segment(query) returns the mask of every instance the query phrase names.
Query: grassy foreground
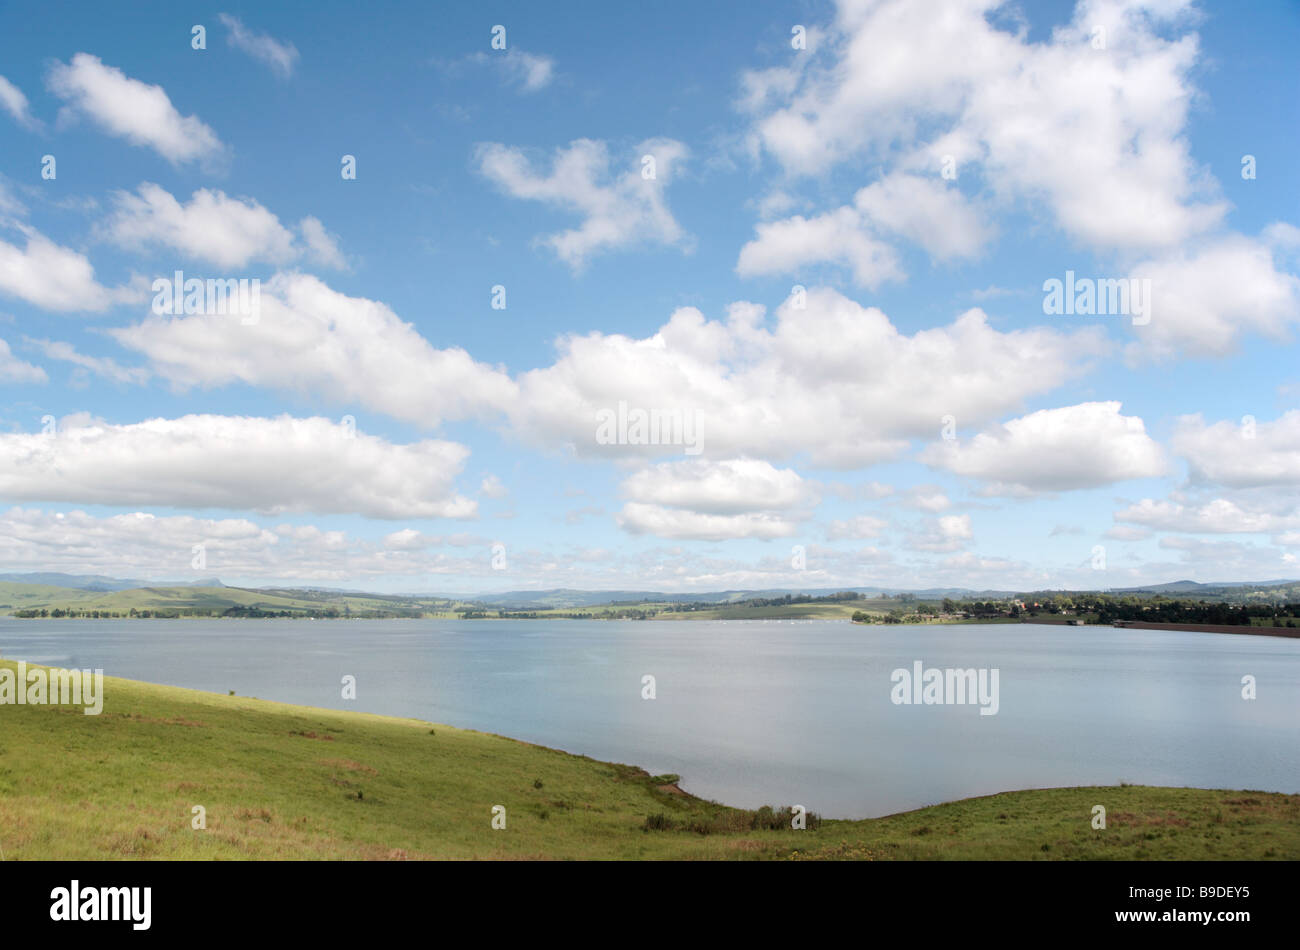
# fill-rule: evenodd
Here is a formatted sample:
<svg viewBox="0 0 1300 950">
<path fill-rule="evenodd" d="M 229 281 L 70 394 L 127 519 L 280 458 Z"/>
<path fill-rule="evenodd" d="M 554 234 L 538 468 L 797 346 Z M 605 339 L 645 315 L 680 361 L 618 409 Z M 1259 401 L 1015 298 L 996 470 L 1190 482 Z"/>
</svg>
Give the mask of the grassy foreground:
<svg viewBox="0 0 1300 950">
<path fill-rule="evenodd" d="M 1131 786 L 1011 792 L 865 821 L 810 821 L 808 830 L 792 831 L 780 813 L 742 811 L 693 798 L 633 767 L 605 763 L 496 736 L 410 720 L 294 706 L 108 678 L 103 715 L 91 717 L 72 707 L 0 705 L 0 851 L 5 859 L 293 859 L 553 858 L 640 859 L 1295 859 L 1300 857 L 1300 795 Z M 1107 830 L 1092 830 L 1091 813 L 1097 803 L 1107 808 Z M 206 808 L 206 831 L 191 828 L 195 805 Z M 492 829 L 492 808 L 506 807 L 506 829 Z"/>
</svg>

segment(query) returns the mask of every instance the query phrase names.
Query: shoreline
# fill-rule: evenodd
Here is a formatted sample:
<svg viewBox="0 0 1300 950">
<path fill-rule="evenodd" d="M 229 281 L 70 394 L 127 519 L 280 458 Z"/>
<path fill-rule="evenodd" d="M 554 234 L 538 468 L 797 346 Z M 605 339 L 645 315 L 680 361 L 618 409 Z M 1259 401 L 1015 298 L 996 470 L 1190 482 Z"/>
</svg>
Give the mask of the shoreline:
<svg viewBox="0 0 1300 950">
<path fill-rule="evenodd" d="M 690 778 L 673 775 L 653 776 L 640 767 L 591 758 L 587 755 L 480 730 L 383 713 L 309 706 L 272 699 L 263 699 L 118 677 L 104 677 L 105 696 L 113 693 L 164 694 L 187 701 L 190 706 L 221 707 L 248 715 L 271 715 L 301 722 L 312 718 L 330 720 L 351 728 L 372 728 L 415 729 L 420 733 L 478 737 L 604 769 L 612 769 L 642 778 L 658 795 L 658 802 L 666 797 L 679 805 L 738 814 L 754 814 L 751 810 L 700 797 L 680 786 Z M 1265 791 L 1185 785 L 1136 785 L 1123 782 L 1118 785 L 1052 785 L 996 791 L 924 804 L 901 811 L 861 819 L 816 815 L 814 819 L 839 827 L 865 828 L 878 822 L 909 819 L 938 812 L 968 810 L 980 803 L 1052 795 L 1113 794 L 1116 789 L 1148 790 L 1166 794 L 1195 793 L 1292 798 L 1300 809 L 1300 791 Z M 104 721 L 120 718 L 142 720 L 140 713 L 110 710 L 105 703 Z M 145 720 L 189 726 L 206 725 L 197 720 Z M 19 660 L 0 655 L 0 668 L 15 667 Z M 334 740 L 324 734 L 292 732 L 291 736 Z M 61 669 L 23 660 L 29 669 Z M 347 733 L 347 729 L 326 726 L 330 733 Z M 0 706 L 0 715 L 14 706 Z M 35 706 L 41 711 L 60 706 Z M 0 794 L 0 813 L 5 799 Z"/>
<path fill-rule="evenodd" d="M 1188 632 L 1215 633 L 1266 636 L 1300 639 L 1300 628 L 1251 626 L 1245 625 L 1225 625 L 1178 623 L 1154 623 L 1142 621 L 1119 621 L 1109 625 L 1118 628 L 1127 628 L 1157 630 L 1172 630 Z"/>
</svg>

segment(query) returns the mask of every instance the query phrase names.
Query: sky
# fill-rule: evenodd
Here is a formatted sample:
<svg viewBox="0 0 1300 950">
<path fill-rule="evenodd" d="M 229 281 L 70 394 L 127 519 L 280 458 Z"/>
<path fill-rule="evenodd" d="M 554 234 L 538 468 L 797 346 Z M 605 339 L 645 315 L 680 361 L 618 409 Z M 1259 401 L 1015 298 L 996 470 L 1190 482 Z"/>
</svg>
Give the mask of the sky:
<svg viewBox="0 0 1300 950">
<path fill-rule="evenodd" d="M 1010 3 L 974 0 L 616 4 L 379 4 L 364 9 L 325 0 L 305 9 L 276 4 L 0 5 L 0 569 L 432 593 L 567 588 L 684 591 L 778 588 L 1109 589 L 1186 579 L 1209 582 L 1300 578 L 1300 181 L 1297 177 L 1300 3 L 1098 0 Z"/>
</svg>

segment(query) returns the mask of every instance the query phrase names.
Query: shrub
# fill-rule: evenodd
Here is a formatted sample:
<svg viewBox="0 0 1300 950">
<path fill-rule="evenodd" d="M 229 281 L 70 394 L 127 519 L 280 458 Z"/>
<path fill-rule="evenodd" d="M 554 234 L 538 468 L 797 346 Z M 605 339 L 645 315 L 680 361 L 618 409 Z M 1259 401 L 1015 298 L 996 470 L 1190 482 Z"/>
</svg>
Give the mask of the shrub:
<svg viewBox="0 0 1300 950">
<path fill-rule="evenodd" d="M 643 826 L 643 831 L 665 831 L 672 830 L 674 824 L 667 814 L 660 812 L 647 817 Z"/>
</svg>

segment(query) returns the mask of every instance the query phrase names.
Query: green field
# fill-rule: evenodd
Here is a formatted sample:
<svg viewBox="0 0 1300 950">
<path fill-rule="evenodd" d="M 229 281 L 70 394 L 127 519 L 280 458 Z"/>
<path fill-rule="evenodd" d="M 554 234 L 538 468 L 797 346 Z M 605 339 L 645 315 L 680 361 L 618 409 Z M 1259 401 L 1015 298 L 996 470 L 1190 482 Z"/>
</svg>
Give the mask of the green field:
<svg viewBox="0 0 1300 950">
<path fill-rule="evenodd" d="M 651 777 L 635 767 L 605 763 L 492 735 L 410 720 L 293 706 L 107 678 L 104 714 L 90 717 L 71 707 L 0 705 L 0 849 L 5 859 L 109 858 L 572 859 L 1221 859 L 1300 858 L 1300 795 L 1127 786 L 1011 792 L 865 821 L 811 821 L 807 830 L 791 830 L 781 812 L 749 812 L 703 801 L 680 792 L 668 776 Z M 1092 807 L 1107 807 L 1108 829 L 1091 829 Z M 206 808 L 206 830 L 192 829 L 192 807 Z M 490 827 L 495 804 L 506 808 L 506 829 Z"/>
<path fill-rule="evenodd" d="M 298 590 L 271 591 L 228 587 L 160 586 L 108 592 L 85 591 L 80 589 L 8 582 L 0 582 L 0 613 L 34 609 L 90 611 L 122 616 L 143 612 L 218 614 L 231 608 L 252 609 L 269 612 L 283 612 L 302 617 L 324 617 L 331 611 L 336 615 L 364 617 L 368 614 L 400 612 L 430 616 L 453 616 L 454 602 L 437 598 L 416 598 L 370 594 L 351 594 Z"/>
</svg>

